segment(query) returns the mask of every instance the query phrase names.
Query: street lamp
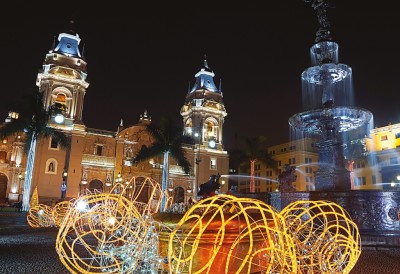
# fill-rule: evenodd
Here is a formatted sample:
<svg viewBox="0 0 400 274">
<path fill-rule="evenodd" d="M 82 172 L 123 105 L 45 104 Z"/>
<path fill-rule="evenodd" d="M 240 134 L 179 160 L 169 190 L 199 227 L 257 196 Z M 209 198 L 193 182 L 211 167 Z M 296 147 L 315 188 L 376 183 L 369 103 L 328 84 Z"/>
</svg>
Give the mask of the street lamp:
<svg viewBox="0 0 400 274">
<path fill-rule="evenodd" d="M 173 180 L 171 179 L 169 179 L 168 187 L 168 191 L 172 193 L 174 190 Z"/>
<path fill-rule="evenodd" d="M 87 182 L 88 184 L 87 175 L 87 171 L 85 167 L 82 167 L 82 173 L 80 185 L 80 190 L 82 193 L 82 187 L 84 191 L 86 188 Z"/>
<path fill-rule="evenodd" d="M 186 190 L 188 194 L 191 194 L 192 192 L 192 188 L 191 183 L 189 180 L 188 183 L 187 190 Z"/>
<path fill-rule="evenodd" d="M 67 170 L 65 167 L 62 175 L 62 177 L 63 181 L 61 187 L 61 200 L 64 200 L 66 195 L 67 183 L 67 174 L 68 176 Z"/>
</svg>

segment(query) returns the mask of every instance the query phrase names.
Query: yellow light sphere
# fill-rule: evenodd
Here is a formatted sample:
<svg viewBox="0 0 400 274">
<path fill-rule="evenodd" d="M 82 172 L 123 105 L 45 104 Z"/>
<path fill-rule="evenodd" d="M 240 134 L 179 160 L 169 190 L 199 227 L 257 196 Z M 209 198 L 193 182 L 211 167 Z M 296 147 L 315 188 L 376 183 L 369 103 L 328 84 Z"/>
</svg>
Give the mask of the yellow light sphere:
<svg viewBox="0 0 400 274">
<path fill-rule="evenodd" d="M 284 219 L 270 206 L 259 200 L 247 198 L 239 198 L 229 195 L 217 195 L 199 201 L 189 209 L 170 234 L 168 246 L 168 259 L 171 273 L 252 273 L 256 272 L 267 273 L 294 273 L 297 268 L 293 241 L 290 234 L 286 234 L 287 230 Z"/>
<path fill-rule="evenodd" d="M 292 234 L 294 239 L 298 264 L 298 273 L 349 273 L 356 263 L 361 253 L 360 238 L 357 225 L 351 220 L 349 214 L 338 204 L 328 201 L 297 201 L 290 204 L 283 209 L 280 214 L 285 218 L 288 227 Z"/>
<path fill-rule="evenodd" d="M 116 183 L 110 191 L 110 193 L 122 195 L 134 203 L 137 209 L 143 214 L 154 213 L 160 211 L 161 200 L 164 195 L 167 197 L 167 200 L 171 200 L 167 192 L 168 191 L 163 192 L 160 184 L 150 177 L 138 176 L 133 176 L 130 180 L 124 183 Z"/>
<path fill-rule="evenodd" d="M 49 206 L 42 204 L 38 204 L 37 206 L 31 207 L 27 216 L 27 221 L 30 226 L 34 228 L 45 227 L 50 227 L 55 226 L 55 224 L 52 213 L 52 208 Z"/>
<path fill-rule="evenodd" d="M 60 227 L 61 223 L 63 222 L 65 217 L 67 213 L 71 207 L 72 206 L 72 202 L 70 201 L 64 201 L 57 203 L 52 209 L 52 214 L 54 221 L 55 225 L 58 227 Z"/>
<path fill-rule="evenodd" d="M 152 228 L 151 222 L 143 218 L 131 201 L 121 195 L 117 194 L 102 193 L 100 194 L 86 195 L 78 197 L 74 202 L 59 230 L 56 242 L 56 250 L 61 261 L 70 272 L 75 273 L 129 273 L 141 266 L 142 261 L 149 259 L 139 255 L 147 254 L 149 258 L 151 253 L 157 255 L 152 248 L 157 245 L 155 234 L 150 233 Z M 141 251 L 147 248 L 151 251 L 145 253 Z M 153 263 L 155 268 L 157 263 L 149 262 L 148 264 Z"/>
</svg>

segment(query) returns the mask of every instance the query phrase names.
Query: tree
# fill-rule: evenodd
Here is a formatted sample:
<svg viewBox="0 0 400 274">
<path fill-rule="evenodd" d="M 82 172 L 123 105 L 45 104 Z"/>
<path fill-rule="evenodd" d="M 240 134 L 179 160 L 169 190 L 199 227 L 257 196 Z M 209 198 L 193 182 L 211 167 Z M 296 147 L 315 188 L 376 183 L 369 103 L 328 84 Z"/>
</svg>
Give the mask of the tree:
<svg viewBox="0 0 400 274">
<path fill-rule="evenodd" d="M 178 165 L 181 166 L 186 174 L 190 173 L 191 166 L 186 157 L 183 148 L 184 144 L 192 144 L 192 138 L 188 136 L 183 135 L 183 130 L 177 126 L 175 121 L 168 117 L 162 117 L 157 126 L 150 124 L 146 126 L 146 130 L 151 136 L 153 140 L 152 144 L 149 147 L 143 146 L 136 156 L 133 161 L 136 162 L 147 160 L 158 155 L 163 154 L 162 186 L 162 191 L 164 194 L 167 189 L 169 168 L 169 158 L 170 156 L 177 161 Z M 161 213 L 165 210 L 166 200 L 166 196 L 163 195 L 160 208 Z"/>
<path fill-rule="evenodd" d="M 53 108 L 49 110 L 46 110 L 43 103 L 43 93 L 35 93 L 27 96 L 22 103 L 13 105 L 10 110 L 18 114 L 18 118 L 11 118 L 10 121 L 3 124 L 0 129 L 0 138 L 3 138 L 24 132 L 24 141 L 25 143 L 24 150 L 28 155 L 26 167 L 26 175 L 24 180 L 23 193 L 23 201 L 22 208 L 24 211 L 28 211 L 30 206 L 30 197 L 35 156 L 37 141 L 42 138 L 51 138 L 59 143 L 62 148 L 66 148 L 69 147 L 70 139 L 65 133 L 47 125 L 52 116 L 60 111 L 58 108 Z"/>
<path fill-rule="evenodd" d="M 271 155 L 267 153 L 266 147 L 264 145 L 267 139 L 263 136 L 259 136 L 255 137 L 243 137 L 244 145 L 244 150 L 237 149 L 231 153 L 237 157 L 238 157 L 242 167 L 246 168 L 250 167 L 250 192 L 255 192 L 255 163 L 258 161 L 263 163 L 272 168 L 276 168 L 276 162 Z"/>
</svg>

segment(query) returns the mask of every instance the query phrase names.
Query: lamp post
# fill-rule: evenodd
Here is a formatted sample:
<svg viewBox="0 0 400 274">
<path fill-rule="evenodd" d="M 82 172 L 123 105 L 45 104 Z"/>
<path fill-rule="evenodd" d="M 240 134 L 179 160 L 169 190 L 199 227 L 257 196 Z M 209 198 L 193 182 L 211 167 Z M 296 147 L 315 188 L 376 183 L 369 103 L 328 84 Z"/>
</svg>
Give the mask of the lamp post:
<svg viewBox="0 0 400 274">
<path fill-rule="evenodd" d="M 67 170 L 68 169 L 64 168 L 62 176 L 63 182 L 62 180 L 61 191 L 61 200 L 63 201 L 65 199 L 67 186 L 67 174 L 68 176 Z"/>
</svg>

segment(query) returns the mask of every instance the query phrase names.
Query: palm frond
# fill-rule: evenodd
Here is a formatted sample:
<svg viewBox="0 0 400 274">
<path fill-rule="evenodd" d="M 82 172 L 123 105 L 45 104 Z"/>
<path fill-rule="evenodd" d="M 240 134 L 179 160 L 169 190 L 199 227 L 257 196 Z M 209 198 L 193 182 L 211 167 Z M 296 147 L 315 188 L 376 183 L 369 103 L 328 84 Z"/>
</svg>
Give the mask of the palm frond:
<svg viewBox="0 0 400 274">
<path fill-rule="evenodd" d="M 149 124 L 146 128 L 147 131 L 153 139 L 153 143 L 148 147 L 143 147 L 136 156 L 133 161 L 141 161 L 146 160 L 164 153 L 169 152 L 171 157 L 176 160 L 178 164 L 184 169 L 186 173 L 190 173 L 190 164 L 186 158 L 183 148 L 183 144 L 192 144 L 193 142 L 192 138 L 188 136 L 183 136 L 183 130 L 169 117 L 162 117 L 157 125 Z"/>
<path fill-rule="evenodd" d="M 68 135 L 56 129 L 49 127 L 48 126 L 46 132 L 47 136 L 45 137 L 50 137 L 59 144 L 61 148 L 67 149 L 71 144 L 71 136 Z"/>
<path fill-rule="evenodd" d="M 148 147 L 144 145 L 133 160 L 133 162 L 139 162 L 144 161 L 157 156 L 161 154 L 165 151 L 162 145 L 163 144 L 155 143 L 154 143 Z"/>
<path fill-rule="evenodd" d="M 182 167 L 187 175 L 189 173 L 191 169 L 191 165 L 189 161 L 187 159 L 185 155 L 185 152 L 181 145 L 177 144 L 173 144 L 175 145 L 171 146 L 170 153 L 171 157 L 172 157 L 177 161 L 178 165 Z"/>
</svg>

